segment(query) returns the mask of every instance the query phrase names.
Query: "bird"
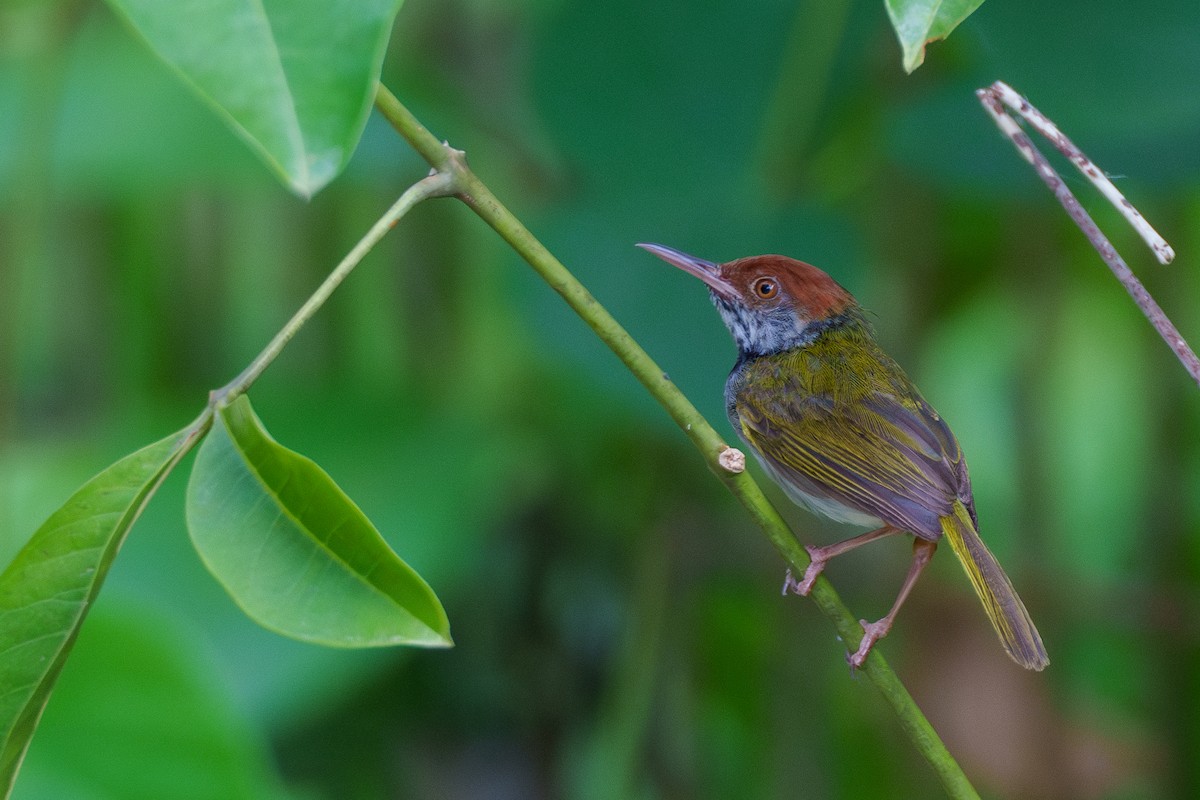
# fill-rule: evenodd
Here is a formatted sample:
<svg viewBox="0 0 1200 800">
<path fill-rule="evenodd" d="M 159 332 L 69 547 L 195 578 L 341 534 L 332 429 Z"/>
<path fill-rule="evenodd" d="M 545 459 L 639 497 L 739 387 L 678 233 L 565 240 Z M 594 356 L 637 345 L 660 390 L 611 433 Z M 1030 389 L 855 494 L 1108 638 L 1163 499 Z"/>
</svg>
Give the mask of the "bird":
<svg viewBox="0 0 1200 800">
<path fill-rule="evenodd" d="M 643 243 L 636 245 L 701 280 L 738 348 L 738 356 L 726 382 L 724 399 L 730 424 L 767 472 L 798 505 L 839 522 L 870 528 L 867 532 L 827 546 L 805 546 L 811 561 L 799 582 L 788 571 L 783 590 L 806 596 L 830 559 L 873 541 L 901 533 L 913 536 L 912 561 L 893 606 L 884 617 L 873 622 L 860 620 L 864 635 L 856 651 L 846 656 L 853 669 L 862 668 L 876 642 L 888 634 L 900 609 L 942 540 L 950 542 L 1006 652 L 1018 665 L 1038 672 L 1050 663 L 1040 635 L 1006 573 L 982 540 L 966 460 L 950 427 L 879 344 L 864 310 L 847 290 L 819 268 L 783 255 L 759 255 L 717 264 L 660 244 Z"/>
</svg>

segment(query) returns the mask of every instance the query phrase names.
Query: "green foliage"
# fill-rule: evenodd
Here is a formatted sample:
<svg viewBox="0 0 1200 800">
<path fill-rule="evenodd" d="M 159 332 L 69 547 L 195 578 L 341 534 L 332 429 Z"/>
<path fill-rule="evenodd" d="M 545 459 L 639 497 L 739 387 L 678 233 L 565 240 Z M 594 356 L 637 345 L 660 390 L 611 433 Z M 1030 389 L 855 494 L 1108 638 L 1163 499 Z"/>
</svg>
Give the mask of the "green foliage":
<svg viewBox="0 0 1200 800">
<path fill-rule="evenodd" d="M 157 54 L 240 134 L 297 194 L 307 197 L 321 189 L 342 170 L 355 148 L 366 120 L 393 22 L 402 0 L 209 0 L 187 3 L 163 3 L 158 0 L 109 0 L 114 9 L 121 13 Z"/>
<path fill-rule="evenodd" d="M 1191 387 L 1060 213 L 978 110 L 970 91 L 1001 76 L 1039 103 L 1104 167 L 1128 175 L 1121 186 L 1185 255 L 1194 252 L 1200 99 L 1188 83 L 1198 44 L 1193 3 L 1168 0 L 1150 11 L 1116 0 L 986 4 L 899 88 L 887 21 L 878 5 L 769 2 L 757 7 L 533 2 L 408 3 L 384 72 L 388 84 L 471 161 L 714 421 L 732 348 L 703 296 L 678 276 L 637 261 L 631 242 L 662 239 L 713 259 L 780 251 L 824 266 L 874 310 L 882 338 L 955 427 L 971 463 L 983 528 L 1036 614 L 1057 661 L 1036 683 L 1015 680 L 953 564 L 939 556 L 883 648 L 990 797 L 1188 796 L 1200 785 L 1200 649 L 1191 619 L 1199 572 L 1198 429 Z M 94 618 L 81 635 L 80 671 L 105 675 L 88 646 L 168 651 L 217 679 L 198 703 L 235 711 L 270 748 L 287 784 L 313 797 L 620 796 L 926 797 L 938 791 L 862 681 L 846 680 L 840 645 L 808 606 L 776 596 L 780 568 L 613 357 L 467 213 L 439 202 L 403 224 L 254 390 L 281 440 L 320 459 L 439 591 L 456 626 L 454 652 L 325 650 L 266 635 L 235 610 L 187 545 L 180 518 L 183 486 L 168 484 L 124 549 Z M 396 193 L 425 169 L 374 119 L 341 180 L 301 207 L 98 6 L 29 0 L 0 6 L 0 280 L 7 302 L 0 331 L 0 553 L 11 554 L 69 489 L 62 480 L 193 412 L 204 392 L 233 375 Z M 63 735 L 113 696 L 68 665 L 29 754 L 16 797 L 82 798 L 102 790 L 91 759 L 101 750 L 126 780 L 153 779 L 152 739 Z M 857 613 L 882 614 L 907 560 L 900 540 L 830 570 Z M 1197 330 L 1195 269 L 1146 270 L 1148 285 L 1187 332 Z M 177 743 L 196 722 L 166 698 L 130 705 L 129 722 Z M 197 775 L 225 775 L 220 749 L 190 740 Z M 650 541 L 663 550 L 656 591 L 635 591 Z M 825 542 L 846 534 L 797 512 L 790 515 L 806 540 Z M 140 625 L 136 644 L 116 630 L 145 606 L 171 616 Z M 141 678 L 176 674 L 162 659 L 143 660 Z M 655 620 L 653 647 L 626 637 Z M 247 781 L 244 796 L 273 797 L 269 784 Z M 744 597 L 721 613 L 707 597 Z M 1138 252 L 1117 235 L 1118 245 L 1138 270 Z"/>
<path fill-rule="evenodd" d="M 104 798 L 142 798 L 158 800 L 276 800 L 286 796 L 272 770 L 262 742 L 228 700 L 226 689 L 214 676 L 211 657 L 197 646 L 194 631 L 179 628 L 168 616 L 118 600 L 93 612 L 55 689 L 56 700 L 39 725 L 37 750 L 24 763 L 18 795 L 29 800 L 86 800 Z"/>
<path fill-rule="evenodd" d="M 1130 310 L 1127 298 L 1096 285 L 1081 287 L 1061 304 L 1057 334 L 1047 345 L 1056 349 L 1056 360 L 1065 366 L 1057 374 L 1047 377 L 1045 403 L 1040 415 L 1046 425 L 1039 433 L 1050 447 L 1050 455 L 1041 466 L 1046 473 L 1053 473 L 1062 492 L 1054 520 L 1064 547 L 1055 567 L 1063 573 L 1077 572 L 1086 577 L 1118 580 L 1145 544 L 1138 522 L 1151 512 L 1146 501 L 1160 466 L 1151 459 L 1152 407 L 1135 387 L 1149 385 L 1151 378 L 1136 343 L 1145 321 Z M 1094 487 L 1111 482 L 1110 488 L 1099 494 Z"/>
<path fill-rule="evenodd" d="M 298 639 L 331 646 L 363 647 L 405 644 L 444 646 L 451 644 L 445 611 L 425 582 L 393 552 L 364 514 L 315 463 L 279 445 L 268 436 L 244 395 L 218 412 L 213 428 L 198 453 L 187 493 L 187 520 L 192 539 L 206 565 L 248 615 L 263 626 Z"/>
<path fill-rule="evenodd" d="M 122 459 L 85 484 L 41 526 L 0 577 L 0 702 L 0 789 L 7 795 L 47 701 L 86 616 L 128 532 L 163 479 L 186 450 L 190 440 L 185 431 L 166 438 Z"/>
<path fill-rule="evenodd" d="M 956 27 L 982 4 L 984 0 L 885 0 L 887 11 L 902 49 L 902 63 L 906 72 L 911 73 L 924 62 L 925 48 L 928 43 L 946 38 Z"/>
</svg>

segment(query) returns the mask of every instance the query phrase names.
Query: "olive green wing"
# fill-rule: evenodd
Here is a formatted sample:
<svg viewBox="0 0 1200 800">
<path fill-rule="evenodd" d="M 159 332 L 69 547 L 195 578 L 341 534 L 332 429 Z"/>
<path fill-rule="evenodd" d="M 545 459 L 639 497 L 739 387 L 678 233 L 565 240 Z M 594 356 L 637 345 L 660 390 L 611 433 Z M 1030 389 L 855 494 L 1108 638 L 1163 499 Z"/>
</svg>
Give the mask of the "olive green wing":
<svg viewBox="0 0 1200 800">
<path fill-rule="evenodd" d="M 917 394 L 899 396 L 883 392 L 869 392 L 850 402 L 836 402 L 829 396 L 780 392 L 764 402 L 748 392 L 734 399 L 743 438 L 757 451 L 771 470 L 802 493 L 837 502 L 875 517 L 892 526 L 935 541 L 943 534 L 940 518 L 952 514 L 954 502 L 959 499 L 974 517 L 969 480 L 958 442 L 934 410 Z"/>
</svg>

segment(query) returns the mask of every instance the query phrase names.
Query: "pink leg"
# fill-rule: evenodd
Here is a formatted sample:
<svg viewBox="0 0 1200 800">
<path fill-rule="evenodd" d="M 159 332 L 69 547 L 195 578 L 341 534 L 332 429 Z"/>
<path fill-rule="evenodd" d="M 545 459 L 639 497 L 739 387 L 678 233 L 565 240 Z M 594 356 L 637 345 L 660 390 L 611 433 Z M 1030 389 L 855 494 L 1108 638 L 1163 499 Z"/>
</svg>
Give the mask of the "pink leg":
<svg viewBox="0 0 1200 800">
<path fill-rule="evenodd" d="M 857 669 L 862 667 L 875 643 L 888 634 L 898 612 L 924 569 L 932 558 L 937 546 L 936 542 L 915 538 L 913 546 L 913 558 L 907 575 L 892 608 L 885 617 L 873 623 L 869 623 L 865 620 L 859 620 L 865 632 L 858 650 L 853 654 L 848 654 L 847 659 L 853 669 Z"/>
<path fill-rule="evenodd" d="M 899 532 L 899 530 L 889 525 L 880 528 L 825 547 L 806 546 L 805 548 L 811 557 L 811 561 L 802 579 L 797 582 L 793 577 L 789 568 L 786 574 L 782 593 L 785 595 L 790 591 L 802 596 L 808 595 L 816 578 L 822 573 L 827 562 L 834 557 L 840 555 L 877 539 Z"/>
</svg>

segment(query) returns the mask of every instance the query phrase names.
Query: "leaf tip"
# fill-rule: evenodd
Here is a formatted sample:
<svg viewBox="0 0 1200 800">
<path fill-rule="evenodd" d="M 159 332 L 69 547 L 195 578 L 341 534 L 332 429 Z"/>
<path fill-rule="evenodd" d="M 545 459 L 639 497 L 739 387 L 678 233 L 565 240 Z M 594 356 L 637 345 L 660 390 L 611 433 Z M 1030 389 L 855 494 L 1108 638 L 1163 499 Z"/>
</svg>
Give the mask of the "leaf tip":
<svg viewBox="0 0 1200 800">
<path fill-rule="evenodd" d="M 902 56 L 902 66 L 906 74 L 910 75 L 919 67 L 923 64 L 925 57 L 925 47 L 922 45 L 915 48 L 911 48 L 905 47 Z"/>
</svg>

